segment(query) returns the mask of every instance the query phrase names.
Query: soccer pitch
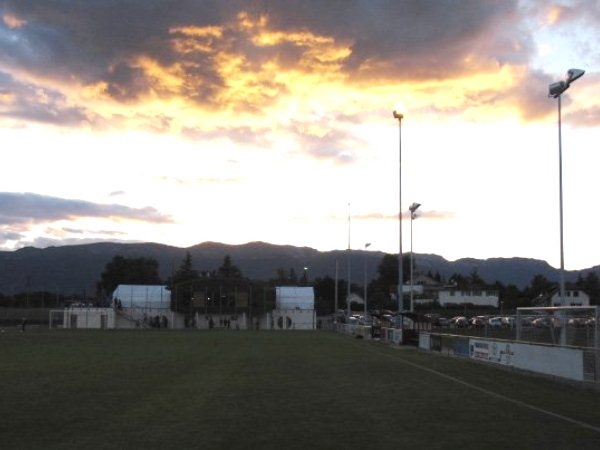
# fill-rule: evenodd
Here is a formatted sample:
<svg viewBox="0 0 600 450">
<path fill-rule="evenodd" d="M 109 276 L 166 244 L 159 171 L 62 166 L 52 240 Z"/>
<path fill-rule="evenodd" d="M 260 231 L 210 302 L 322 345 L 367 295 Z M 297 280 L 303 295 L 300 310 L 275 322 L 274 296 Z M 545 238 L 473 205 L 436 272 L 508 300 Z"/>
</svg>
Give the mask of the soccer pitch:
<svg viewBox="0 0 600 450">
<path fill-rule="evenodd" d="M 397 348 L 327 332 L 153 331 L 66 331 L 13 332 L 0 334 L 0 447 L 4 449 L 185 449 L 192 448 L 297 449 L 316 448 L 339 449 L 366 448 L 505 448 L 600 449 L 600 392 L 464 360 L 423 353 L 413 348 Z"/>
</svg>

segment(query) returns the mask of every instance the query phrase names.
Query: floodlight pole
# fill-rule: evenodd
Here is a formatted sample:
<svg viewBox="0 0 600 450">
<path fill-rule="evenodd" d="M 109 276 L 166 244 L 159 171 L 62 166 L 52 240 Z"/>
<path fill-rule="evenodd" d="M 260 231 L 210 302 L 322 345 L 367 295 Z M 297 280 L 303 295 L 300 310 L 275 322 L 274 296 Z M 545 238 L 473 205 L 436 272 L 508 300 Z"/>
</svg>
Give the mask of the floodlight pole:
<svg viewBox="0 0 600 450">
<path fill-rule="evenodd" d="M 365 246 L 364 265 L 364 316 L 366 320 L 366 318 L 368 310 L 367 305 L 367 255 L 366 251 L 369 246 L 372 244 L 366 242 Z"/>
<path fill-rule="evenodd" d="M 403 271 L 402 248 L 402 163 L 401 165 L 402 157 L 402 120 L 404 116 L 401 112 L 394 110 L 393 115 L 394 118 L 398 119 L 399 145 L 399 164 L 398 168 L 399 188 L 399 241 L 398 264 L 398 283 L 397 288 L 398 310 L 398 314 L 400 314 L 402 310 L 403 296 Z"/>
<path fill-rule="evenodd" d="M 565 290 L 564 263 L 563 225 L 563 198 L 562 175 L 562 143 L 561 120 L 561 96 L 570 86 L 570 84 L 582 76 L 586 71 L 579 69 L 569 69 L 564 80 L 550 84 L 548 97 L 558 98 L 558 136 L 559 158 L 559 204 L 560 226 L 560 260 L 559 283 L 560 303 L 562 307 L 566 307 Z M 564 317 L 561 317 L 561 336 L 560 340 L 561 345 L 566 345 L 566 326 Z"/>
<path fill-rule="evenodd" d="M 561 95 L 571 86 L 569 85 L 582 76 L 586 71 L 572 68 L 568 70 L 565 79 L 557 82 L 550 83 L 548 97 L 558 98 L 558 135 L 559 157 L 559 204 L 560 226 L 560 265 L 559 280 L 560 302 L 561 306 L 566 306 L 565 295 L 564 266 L 563 224 L 563 198 L 562 175 L 562 146 L 561 115 Z"/>
<path fill-rule="evenodd" d="M 410 215 L 410 242 L 411 246 L 410 253 L 410 313 L 414 312 L 413 279 L 413 265 L 414 267 L 413 260 L 413 221 L 416 217 L 416 210 L 422 205 L 418 203 L 414 203 L 409 207 Z"/>
<path fill-rule="evenodd" d="M 561 95 L 557 95 L 558 105 L 558 136 L 559 158 L 559 204 L 560 226 L 560 261 L 559 282 L 560 306 L 566 306 L 565 293 L 564 261 L 564 251 L 563 228 L 563 182 L 562 159 L 562 144 L 561 121 Z"/>
</svg>

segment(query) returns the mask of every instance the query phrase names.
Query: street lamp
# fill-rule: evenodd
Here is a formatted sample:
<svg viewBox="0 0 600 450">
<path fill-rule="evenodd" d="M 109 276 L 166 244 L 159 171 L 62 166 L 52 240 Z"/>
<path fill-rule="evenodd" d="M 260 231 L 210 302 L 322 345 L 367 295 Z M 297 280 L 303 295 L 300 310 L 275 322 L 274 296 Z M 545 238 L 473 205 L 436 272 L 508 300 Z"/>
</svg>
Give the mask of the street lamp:
<svg viewBox="0 0 600 450">
<path fill-rule="evenodd" d="M 559 155 L 559 203 L 560 225 L 560 270 L 559 275 L 560 297 L 561 306 L 565 306 L 565 292 L 564 269 L 564 257 L 563 234 L 563 200 L 562 177 L 562 145 L 561 122 L 561 94 L 565 92 L 570 86 L 570 84 L 582 76 L 586 71 L 579 69 L 569 69 L 564 80 L 553 83 L 549 85 L 549 90 L 548 97 L 558 98 L 558 133 Z"/>
<path fill-rule="evenodd" d="M 366 252 L 367 248 L 372 244 L 366 242 L 365 246 L 364 265 L 364 317 L 366 321 L 367 311 L 367 256 Z"/>
<path fill-rule="evenodd" d="M 413 221 L 416 217 L 416 210 L 422 205 L 418 203 L 413 203 L 409 208 L 410 214 L 410 231 L 411 229 L 410 236 L 411 245 L 410 256 L 410 312 L 414 312 L 413 299 Z"/>
<path fill-rule="evenodd" d="M 398 265 L 398 285 L 397 289 L 398 305 L 398 314 L 400 314 L 402 310 L 403 294 L 403 272 L 402 249 L 402 198 L 401 194 L 402 190 L 402 165 L 401 163 L 402 159 L 401 154 L 402 144 L 402 120 L 404 117 L 404 108 L 401 103 L 397 103 L 395 110 L 393 112 L 393 117 L 398 120 L 399 144 L 399 164 L 398 168 L 399 180 L 399 242 Z"/>
</svg>

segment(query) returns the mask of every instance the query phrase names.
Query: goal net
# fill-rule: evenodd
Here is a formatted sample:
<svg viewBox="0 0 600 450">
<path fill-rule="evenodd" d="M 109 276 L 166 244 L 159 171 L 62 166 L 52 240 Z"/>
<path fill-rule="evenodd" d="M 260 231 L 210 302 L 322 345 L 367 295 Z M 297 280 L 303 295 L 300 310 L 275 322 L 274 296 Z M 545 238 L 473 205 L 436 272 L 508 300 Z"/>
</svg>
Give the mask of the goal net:
<svg viewBox="0 0 600 450">
<path fill-rule="evenodd" d="M 516 339 L 522 341 L 588 348 L 600 348 L 599 320 L 600 306 L 566 306 L 564 307 L 537 307 L 517 308 L 516 325 Z"/>
<path fill-rule="evenodd" d="M 60 309 L 62 310 L 50 310 L 49 313 L 49 328 L 52 329 L 60 329 L 64 328 L 64 319 L 65 315 L 64 310 Z"/>
</svg>

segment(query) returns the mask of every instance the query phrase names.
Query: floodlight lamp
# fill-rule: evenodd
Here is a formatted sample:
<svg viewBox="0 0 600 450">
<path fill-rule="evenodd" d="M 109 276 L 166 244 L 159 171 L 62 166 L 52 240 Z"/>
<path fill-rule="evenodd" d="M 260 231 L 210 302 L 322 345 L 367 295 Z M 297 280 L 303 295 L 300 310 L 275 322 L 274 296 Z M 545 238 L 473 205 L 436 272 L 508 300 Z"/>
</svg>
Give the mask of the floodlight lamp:
<svg viewBox="0 0 600 450">
<path fill-rule="evenodd" d="M 555 98 L 559 97 L 562 93 L 568 89 L 569 85 L 566 81 L 559 81 L 553 83 L 549 85 L 549 91 L 548 96 L 551 97 Z"/>
<path fill-rule="evenodd" d="M 565 79 L 567 84 L 570 84 L 582 76 L 585 72 L 584 70 L 572 68 L 567 71 Z"/>
<path fill-rule="evenodd" d="M 421 205 L 422 204 L 414 202 L 409 208 L 409 210 L 413 213 L 421 206 Z"/>
<path fill-rule="evenodd" d="M 402 102 L 397 102 L 395 108 L 393 112 L 393 117 L 398 119 L 402 119 L 404 116 L 405 110 L 404 106 Z"/>
</svg>

